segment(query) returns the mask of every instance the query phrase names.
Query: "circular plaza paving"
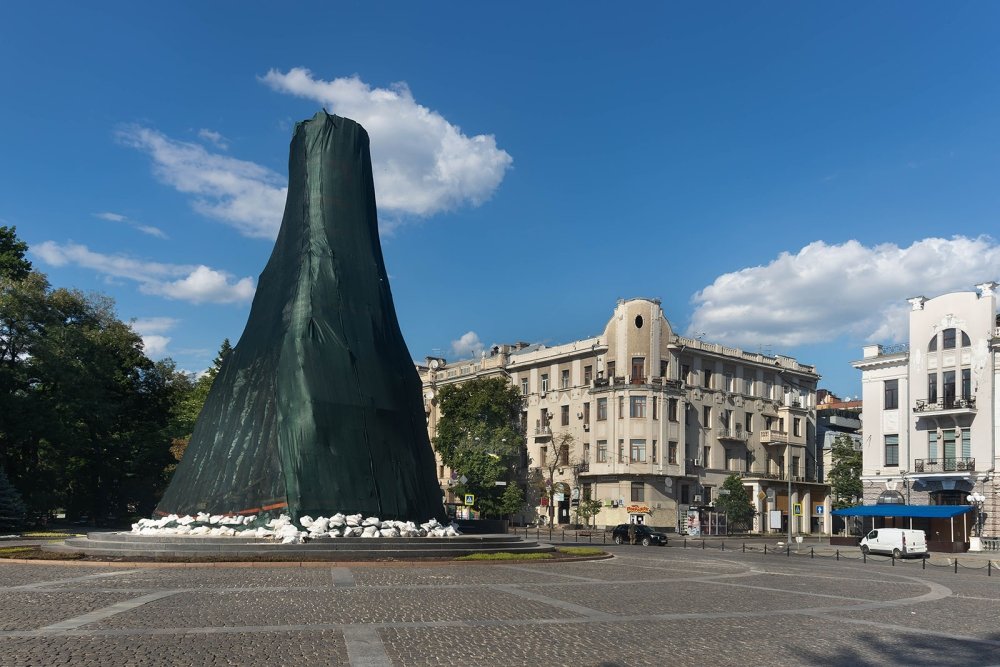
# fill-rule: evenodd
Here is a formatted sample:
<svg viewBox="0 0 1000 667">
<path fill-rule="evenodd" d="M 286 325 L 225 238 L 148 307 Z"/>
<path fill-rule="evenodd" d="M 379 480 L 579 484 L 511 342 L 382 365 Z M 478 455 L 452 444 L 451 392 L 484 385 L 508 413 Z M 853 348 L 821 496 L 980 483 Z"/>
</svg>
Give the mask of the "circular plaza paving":
<svg viewBox="0 0 1000 667">
<path fill-rule="evenodd" d="M 214 565 L 197 567 L 0 563 L 0 665 L 462 665 L 855 665 L 1000 664 L 1000 574 L 923 567 L 919 562 L 900 563 L 792 557 L 747 553 L 622 546 L 608 548 L 614 559 L 580 562 L 320 564 L 243 567 Z"/>
</svg>

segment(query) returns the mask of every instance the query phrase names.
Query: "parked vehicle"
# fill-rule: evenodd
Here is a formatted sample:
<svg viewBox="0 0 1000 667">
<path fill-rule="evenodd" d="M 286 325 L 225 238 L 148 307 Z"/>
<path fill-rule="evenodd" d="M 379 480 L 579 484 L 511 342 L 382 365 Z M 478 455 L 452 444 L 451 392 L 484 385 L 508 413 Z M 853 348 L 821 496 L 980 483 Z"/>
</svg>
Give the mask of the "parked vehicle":
<svg viewBox="0 0 1000 667">
<path fill-rule="evenodd" d="M 889 528 L 871 530 L 860 542 L 861 551 L 865 554 L 873 552 L 890 554 L 897 558 L 909 556 L 924 556 L 927 552 L 927 545 L 925 533 L 921 530 Z"/>
<path fill-rule="evenodd" d="M 612 530 L 613 540 L 616 544 L 623 544 L 628 543 L 630 538 L 629 533 L 630 526 L 634 527 L 636 543 L 648 546 L 655 544 L 662 546 L 667 545 L 667 534 L 652 530 L 647 526 L 640 524 L 619 524 Z"/>
</svg>

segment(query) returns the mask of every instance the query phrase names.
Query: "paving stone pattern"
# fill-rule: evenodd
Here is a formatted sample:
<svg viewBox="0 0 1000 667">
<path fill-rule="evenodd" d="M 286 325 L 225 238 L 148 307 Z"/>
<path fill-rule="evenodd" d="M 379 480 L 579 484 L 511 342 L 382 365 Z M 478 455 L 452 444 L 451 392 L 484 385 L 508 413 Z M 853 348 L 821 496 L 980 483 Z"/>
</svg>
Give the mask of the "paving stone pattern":
<svg viewBox="0 0 1000 667">
<path fill-rule="evenodd" d="M 614 559 L 572 563 L 333 564 L 320 567 L 231 568 L 92 568 L 0 562 L 0 666 L 15 665 L 457 665 L 607 666 L 624 665 L 985 665 L 1000 663 L 1000 577 L 980 571 L 856 561 L 778 557 L 750 553 L 610 546 Z"/>
</svg>

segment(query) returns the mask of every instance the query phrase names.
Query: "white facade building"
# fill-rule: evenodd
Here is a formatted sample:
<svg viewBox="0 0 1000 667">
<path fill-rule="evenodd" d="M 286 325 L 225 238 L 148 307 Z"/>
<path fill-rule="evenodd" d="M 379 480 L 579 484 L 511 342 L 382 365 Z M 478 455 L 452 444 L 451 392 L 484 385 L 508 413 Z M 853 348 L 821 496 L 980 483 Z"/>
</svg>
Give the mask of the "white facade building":
<svg viewBox="0 0 1000 667">
<path fill-rule="evenodd" d="M 996 478 L 997 442 L 1000 425 L 1000 405 L 996 393 L 1000 367 L 997 351 L 1000 347 L 995 281 L 977 285 L 978 292 L 956 292 L 932 298 L 918 297 L 910 299 L 908 346 L 897 349 L 874 345 L 864 347 L 863 358 L 852 365 L 862 371 L 864 440 L 862 481 L 865 487 L 865 504 L 873 504 L 883 493 L 898 494 L 900 500 L 915 505 L 965 505 L 973 491 L 985 495 L 985 535 L 1000 535 L 998 488 Z M 976 514 L 965 516 L 954 541 L 967 541 Z M 938 527 L 927 524 L 928 538 L 933 541 Z"/>
</svg>

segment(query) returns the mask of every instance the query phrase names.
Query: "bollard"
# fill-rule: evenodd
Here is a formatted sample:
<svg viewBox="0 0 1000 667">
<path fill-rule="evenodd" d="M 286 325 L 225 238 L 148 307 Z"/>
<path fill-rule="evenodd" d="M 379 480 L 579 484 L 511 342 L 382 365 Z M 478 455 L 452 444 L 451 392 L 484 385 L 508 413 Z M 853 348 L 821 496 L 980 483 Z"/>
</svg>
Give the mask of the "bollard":
<svg viewBox="0 0 1000 667">
<path fill-rule="evenodd" d="M 763 552 L 765 556 L 767 553 L 767 544 L 765 543 Z"/>
<path fill-rule="evenodd" d="M 814 548 L 812 547 L 810 547 L 810 557 L 813 558 L 814 558 Z"/>
<path fill-rule="evenodd" d="M 725 551 L 725 545 L 724 541 L 722 541 L 721 546 L 721 551 Z"/>
<path fill-rule="evenodd" d="M 866 563 L 867 563 L 867 554 L 863 552 L 862 551 L 863 558 L 863 562 Z"/>
<path fill-rule="evenodd" d="M 925 570 L 926 570 L 926 568 L 927 554 L 924 554 L 924 556 L 922 559 L 922 569 Z"/>
<path fill-rule="evenodd" d="M 894 568 L 896 559 L 894 552 L 891 556 L 891 564 Z"/>
<path fill-rule="evenodd" d="M 562 531 L 562 542 L 564 542 L 566 541 L 565 536 L 565 528 L 563 528 Z"/>
<path fill-rule="evenodd" d="M 789 557 L 790 557 L 790 545 L 786 545 L 786 556 Z"/>
<path fill-rule="evenodd" d="M 703 538 L 702 543 L 702 548 L 704 551 L 705 547 L 705 541 Z"/>
<path fill-rule="evenodd" d="M 588 543 L 592 543 L 593 533 L 592 529 L 591 531 L 588 532 Z"/>
<path fill-rule="evenodd" d="M 528 537 L 528 527 L 529 526 L 525 525 L 525 539 L 529 538 Z"/>
<path fill-rule="evenodd" d="M 575 532 L 575 538 L 574 540 L 575 542 L 579 542 L 579 531 L 578 528 Z"/>
<path fill-rule="evenodd" d="M 837 549 L 836 552 L 836 559 L 839 563 L 839 549 Z"/>
<path fill-rule="evenodd" d="M 602 533 L 603 539 L 603 543 L 606 544 L 607 542 L 607 532 L 606 530 Z"/>
<path fill-rule="evenodd" d="M 536 525 L 536 542 L 539 538 L 540 540 L 540 529 L 538 525 Z"/>
<path fill-rule="evenodd" d="M 988 560 L 988 568 L 987 566 L 988 572 L 988 576 L 992 576 L 992 561 L 990 560 Z"/>
<path fill-rule="evenodd" d="M 958 563 L 957 556 L 954 560 L 954 573 L 957 574 L 958 570 Z"/>
<path fill-rule="evenodd" d="M 686 550 L 687 542 L 686 538 L 685 536 L 684 541 L 683 548 L 685 548 Z"/>
<path fill-rule="evenodd" d="M 552 537 L 552 528 L 550 523 L 549 528 L 549 540 L 551 543 Z"/>
<path fill-rule="evenodd" d="M 746 549 L 745 541 L 742 546 L 742 552 L 745 553 Z"/>
</svg>

